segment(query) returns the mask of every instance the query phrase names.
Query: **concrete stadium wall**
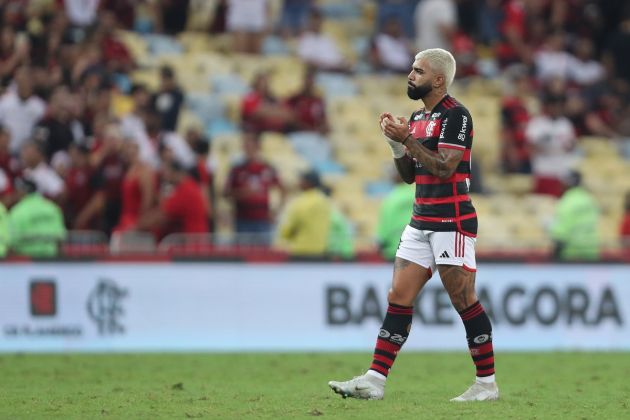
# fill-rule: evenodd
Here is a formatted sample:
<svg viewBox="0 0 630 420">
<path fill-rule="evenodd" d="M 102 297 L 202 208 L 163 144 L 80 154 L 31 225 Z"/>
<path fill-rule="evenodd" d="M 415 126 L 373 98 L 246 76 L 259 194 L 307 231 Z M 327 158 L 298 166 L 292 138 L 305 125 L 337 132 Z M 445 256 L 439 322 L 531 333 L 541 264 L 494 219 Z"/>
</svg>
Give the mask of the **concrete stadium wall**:
<svg viewBox="0 0 630 420">
<path fill-rule="evenodd" d="M 371 351 L 385 309 L 392 268 L 390 264 L 323 263 L 255 264 L 229 263 L 13 263 L 0 266 L 0 352 L 126 351 Z M 630 350 L 630 265 L 536 265 L 480 264 L 477 283 L 482 302 L 493 319 L 496 350 Z M 436 274 L 418 299 L 411 335 L 405 346 L 407 350 L 465 350 L 465 331 Z"/>
</svg>

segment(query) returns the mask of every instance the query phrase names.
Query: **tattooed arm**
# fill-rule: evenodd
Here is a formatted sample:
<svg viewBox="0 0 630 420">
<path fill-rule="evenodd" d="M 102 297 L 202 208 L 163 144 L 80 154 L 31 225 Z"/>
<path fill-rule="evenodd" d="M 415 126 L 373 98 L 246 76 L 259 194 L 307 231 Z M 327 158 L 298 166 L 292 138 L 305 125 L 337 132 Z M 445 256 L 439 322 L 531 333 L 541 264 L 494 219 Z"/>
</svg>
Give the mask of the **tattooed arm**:
<svg viewBox="0 0 630 420">
<path fill-rule="evenodd" d="M 441 179 L 446 179 L 452 176 L 463 156 L 464 152 L 463 150 L 444 148 L 439 149 L 437 153 L 432 151 L 418 142 L 414 141 L 407 141 L 408 153 L 424 166 L 431 174 Z"/>
<path fill-rule="evenodd" d="M 464 151 L 456 149 L 446 148 L 441 149 L 437 152 L 432 151 L 415 140 L 409 131 L 408 124 L 405 118 L 398 117 L 399 123 L 392 120 L 385 120 L 383 131 L 386 136 L 393 140 L 398 142 L 407 147 L 409 155 L 414 158 L 419 162 L 431 173 L 435 176 L 441 179 L 446 179 L 452 176 L 463 156 Z"/>
<path fill-rule="evenodd" d="M 415 162 L 409 155 L 405 155 L 400 158 L 395 158 L 394 161 L 397 170 L 400 176 L 405 183 L 410 184 L 415 183 Z"/>
</svg>

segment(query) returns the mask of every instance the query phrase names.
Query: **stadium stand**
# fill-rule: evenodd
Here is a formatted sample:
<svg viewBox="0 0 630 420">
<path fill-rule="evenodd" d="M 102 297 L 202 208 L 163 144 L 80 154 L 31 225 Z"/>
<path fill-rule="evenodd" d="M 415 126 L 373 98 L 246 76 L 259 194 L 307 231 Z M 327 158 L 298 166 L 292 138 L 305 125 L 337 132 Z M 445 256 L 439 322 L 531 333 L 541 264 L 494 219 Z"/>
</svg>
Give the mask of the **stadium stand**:
<svg viewBox="0 0 630 420">
<path fill-rule="evenodd" d="M 109 1 L 100 2 L 103 13 L 96 14 L 93 21 L 82 26 L 68 22 L 62 1 L 34 2 L 30 11 L 17 16 L 2 12 L 3 24 L 15 30 L 15 40 L 2 44 L 2 88 L 5 96 L 15 94 L 14 75 L 23 68 L 31 72 L 37 95 L 48 102 L 54 86 L 65 85 L 80 99 L 68 112 L 86 135 L 73 140 L 97 152 L 102 143 L 96 122 L 98 115 L 114 125 L 131 110 L 130 86 L 142 85 L 155 93 L 160 83 L 160 68 L 169 66 L 186 97 L 178 117 L 177 131 L 184 139 L 195 129 L 211 144 L 204 168 L 212 177 L 212 232 L 186 241 L 173 225 L 156 232 L 111 233 L 101 219 L 108 205 L 101 203 L 88 231 L 73 228 L 73 220 L 65 220 L 70 233 L 62 253 L 71 256 L 132 252 L 167 253 L 171 250 L 193 249 L 195 255 L 211 255 L 238 241 L 233 237 L 233 210 L 222 194 L 230 165 L 240 156 L 242 125 L 242 102 L 257 74 L 264 70 L 270 76 L 270 92 L 282 101 L 300 90 L 307 67 L 297 56 L 300 35 L 289 36 L 278 27 L 283 1 L 269 1 L 273 25 L 266 34 L 261 54 L 233 53 L 230 34 L 221 30 L 220 0 L 202 6 L 190 1 L 187 27 L 179 33 L 160 32 L 160 14 L 139 10 L 134 27 L 123 29 L 123 16 L 115 16 L 113 36 L 109 34 Z M 573 3 L 592 6 L 599 17 L 600 25 L 584 28 L 590 18 L 578 12 L 579 8 L 559 16 L 553 2 L 544 2 L 543 10 L 533 8 L 533 2 L 502 1 L 504 16 L 496 40 L 488 42 L 483 21 L 457 28 L 457 34 L 473 40 L 475 61 L 467 68 L 475 74 L 459 74 L 451 93 L 468 107 L 475 121 L 474 154 L 483 188 L 472 196 L 480 217 L 478 248 L 481 255 L 548 255 L 554 246 L 547 230 L 553 218 L 556 197 L 533 194 L 532 174 L 504 172 L 502 162 L 501 107 L 510 64 L 525 65 L 533 87 L 527 100 L 532 116 L 540 109 L 540 96 L 552 88 L 548 82 L 538 79 L 534 53 L 544 51 L 551 37 L 539 39 L 522 28 L 527 19 L 565 35 L 564 52 L 572 56 L 577 36 L 593 36 L 596 55 L 605 66 L 607 76 L 598 84 L 585 87 L 572 82 L 568 75 L 561 83 L 566 95 L 583 97 L 588 105 L 617 134 L 605 137 L 593 132 L 585 116 L 573 119 L 580 135 L 576 151 L 585 186 L 594 194 L 601 208 L 600 231 L 604 257 L 620 255 L 619 235 L 625 191 L 630 190 L 628 148 L 630 133 L 625 120 L 630 120 L 628 95 L 630 83 L 624 65 L 626 58 L 614 55 L 625 41 L 622 22 L 630 19 L 629 11 L 614 2 L 582 0 Z M 357 251 L 365 253 L 375 252 L 375 229 L 380 201 L 392 185 L 388 183 L 385 169 L 392 161 L 376 124 L 377 116 L 384 111 L 407 117 L 414 109 L 406 97 L 404 76 L 371 70 L 368 45 L 379 28 L 379 1 L 313 1 L 323 17 L 323 32 L 332 38 L 351 67 L 345 72 L 317 72 L 316 81 L 330 130 L 325 133 L 295 131 L 289 125 L 279 130 L 263 132 L 260 138 L 263 157 L 277 170 L 283 184 L 295 194 L 300 173 L 315 168 L 339 208 L 352 222 Z M 7 155 L 0 160 L 3 182 L 0 198 L 9 208 L 18 200 L 10 183 L 23 169 L 18 155 Z M 161 160 L 175 159 L 162 138 L 149 138 Z M 94 167 L 94 193 L 104 187 L 101 170 Z M 606 94 L 619 99 L 615 110 L 599 101 Z M 283 203 L 272 196 L 273 217 L 281 217 Z M 47 82 L 36 78 L 38 69 L 45 69 L 53 76 Z M 206 7 L 212 14 L 207 20 L 194 15 Z M 120 67 L 120 60 L 128 55 L 133 64 L 128 68 Z M 65 195 L 54 198 L 62 210 L 69 197 Z M 457 54 L 460 38 L 452 37 L 452 50 Z M 28 59 L 17 54 L 22 48 L 28 48 Z M 6 125 L 4 110 L 0 109 L 0 120 Z M 183 146 L 194 149 L 192 139 Z M 157 180 L 161 167 L 153 167 Z M 488 2 L 478 1 L 481 11 Z M 149 129 L 141 119 L 141 130 Z"/>
</svg>

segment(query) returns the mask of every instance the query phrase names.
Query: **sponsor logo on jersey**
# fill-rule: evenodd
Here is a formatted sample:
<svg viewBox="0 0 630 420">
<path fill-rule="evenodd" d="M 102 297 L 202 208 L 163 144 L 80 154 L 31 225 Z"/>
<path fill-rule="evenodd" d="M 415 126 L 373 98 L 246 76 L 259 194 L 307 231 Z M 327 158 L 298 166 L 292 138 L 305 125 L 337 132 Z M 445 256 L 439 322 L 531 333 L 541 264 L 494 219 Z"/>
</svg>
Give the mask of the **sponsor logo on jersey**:
<svg viewBox="0 0 630 420">
<path fill-rule="evenodd" d="M 448 118 L 445 118 L 443 121 L 441 130 L 439 139 L 444 139 L 445 131 L 448 122 Z"/>
<path fill-rule="evenodd" d="M 466 115 L 462 116 L 462 126 L 458 135 L 458 140 L 463 141 L 465 141 L 465 135 L 467 127 L 468 119 Z"/>
</svg>

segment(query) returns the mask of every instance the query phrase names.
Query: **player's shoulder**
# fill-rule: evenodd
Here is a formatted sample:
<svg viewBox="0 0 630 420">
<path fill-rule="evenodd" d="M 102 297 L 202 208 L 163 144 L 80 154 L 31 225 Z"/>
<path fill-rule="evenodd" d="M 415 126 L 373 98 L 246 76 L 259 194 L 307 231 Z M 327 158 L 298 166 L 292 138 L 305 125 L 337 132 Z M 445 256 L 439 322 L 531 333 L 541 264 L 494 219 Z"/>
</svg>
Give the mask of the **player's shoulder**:
<svg viewBox="0 0 630 420">
<path fill-rule="evenodd" d="M 468 108 L 460 101 L 454 97 L 447 95 L 447 97 L 442 101 L 442 105 L 446 113 L 463 114 L 470 115 Z"/>
</svg>

